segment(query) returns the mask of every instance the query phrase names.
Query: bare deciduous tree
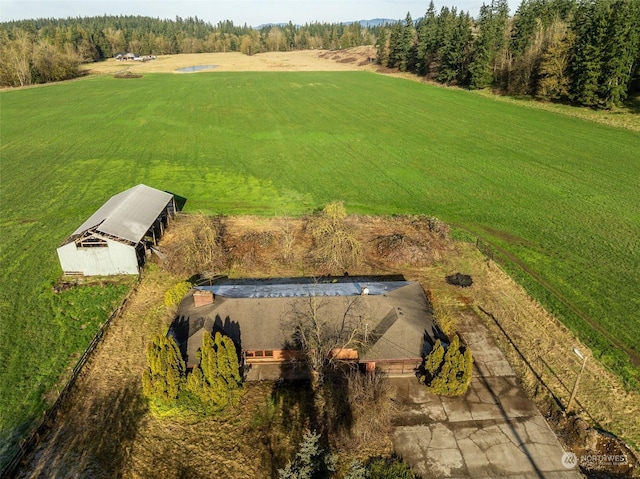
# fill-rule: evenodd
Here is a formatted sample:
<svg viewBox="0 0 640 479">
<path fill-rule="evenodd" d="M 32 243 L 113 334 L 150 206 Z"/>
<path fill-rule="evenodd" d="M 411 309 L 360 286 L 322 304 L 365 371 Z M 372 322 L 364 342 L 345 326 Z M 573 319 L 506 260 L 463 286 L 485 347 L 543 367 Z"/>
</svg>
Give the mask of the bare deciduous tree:
<svg viewBox="0 0 640 479">
<path fill-rule="evenodd" d="M 313 390 L 318 391 L 323 385 L 326 370 L 342 360 L 353 358 L 353 352 L 364 348 L 366 344 L 366 319 L 363 315 L 359 297 L 343 297 L 343 303 L 339 305 L 323 297 L 315 296 L 309 296 L 293 303 L 287 327 L 292 331 L 293 335 L 294 346 L 303 352 L 310 371 Z"/>
<path fill-rule="evenodd" d="M 321 214 L 317 215 L 310 219 L 308 227 L 314 242 L 316 256 L 320 263 L 330 271 L 337 269 L 346 269 L 359 266 L 362 260 L 363 248 L 355 233 L 345 222 L 347 215 L 343 203 L 339 202 L 334 202 L 325 206 Z"/>
</svg>

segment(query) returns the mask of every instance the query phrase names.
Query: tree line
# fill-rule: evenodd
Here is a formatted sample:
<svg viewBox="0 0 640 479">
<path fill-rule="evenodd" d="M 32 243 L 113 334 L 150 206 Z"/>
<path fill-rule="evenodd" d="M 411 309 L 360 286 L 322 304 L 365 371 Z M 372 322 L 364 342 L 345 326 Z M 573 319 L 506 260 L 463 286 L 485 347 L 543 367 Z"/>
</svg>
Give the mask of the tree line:
<svg viewBox="0 0 640 479">
<path fill-rule="evenodd" d="M 446 7 L 437 12 L 432 1 L 423 17 L 415 23 L 408 13 L 405 20 L 382 29 L 377 40 L 377 62 L 384 66 L 414 73 L 435 81 L 474 89 L 493 88 L 510 95 L 527 95 L 546 100 L 563 101 L 594 108 L 610 108 L 620 104 L 632 93 L 640 91 L 640 2 L 636 0 L 523 0 L 514 15 L 510 18 L 507 0 L 493 0 L 481 7 L 478 18 L 474 20 L 467 13 Z"/>
<path fill-rule="evenodd" d="M 300 26 L 289 23 L 285 25 L 266 25 L 257 30 L 246 25 L 238 26 L 231 21 L 220 22 L 215 25 L 194 17 L 171 20 L 137 16 L 103 16 L 80 18 L 24 20 L 0 23 L 0 86 L 20 86 L 67 79 L 79 76 L 79 64 L 111 58 L 120 53 L 130 52 L 139 55 L 160 55 L 186 53 L 239 52 L 250 55 L 262 52 L 316 49 L 340 49 L 374 44 L 378 27 L 364 27 L 357 23 L 348 24 L 332 23 L 310 23 Z"/>
<path fill-rule="evenodd" d="M 114 57 L 117 53 L 130 52 L 140 55 L 238 51 L 250 55 L 261 52 L 315 49 L 341 49 L 364 45 L 377 45 L 377 62 L 386 67 L 412 72 L 438 82 L 474 89 L 491 88 L 511 95 L 527 95 L 546 100 L 563 101 L 596 108 L 609 108 L 621 104 L 630 94 L 640 91 L 640 2 L 636 0 L 523 0 L 514 15 L 510 16 L 507 0 L 492 0 L 482 6 L 476 19 L 454 7 L 444 7 L 437 12 L 432 0 L 424 16 L 415 23 L 409 13 L 403 21 L 365 27 L 359 24 L 321 23 L 267 25 L 257 29 L 227 21 L 211 24 L 196 17 L 165 19 L 136 16 L 110 16 L 12 21 L 0 24 L 0 86 L 19 86 L 71 78 L 79 74 L 79 64 Z"/>
</svg>

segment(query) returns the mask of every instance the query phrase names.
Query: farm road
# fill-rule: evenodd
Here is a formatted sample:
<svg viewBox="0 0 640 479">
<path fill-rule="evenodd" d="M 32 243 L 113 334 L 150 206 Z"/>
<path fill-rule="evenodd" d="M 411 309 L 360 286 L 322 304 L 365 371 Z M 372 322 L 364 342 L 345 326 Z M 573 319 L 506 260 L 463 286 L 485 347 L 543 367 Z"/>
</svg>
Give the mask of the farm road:
<svg viewBox="0 0 640 479">
<path fill-rule="evenodd" d="M 577 479 L 582 477 L 576 470 L 565 468 L 562 463 L 563 450 L 558 440 L 532 401 L 528 399 L 519 385 L 511 367 L 480 320 L 470 313 L 460 321 L 459 329 L 472 350 L 474 357 L 474 377 L 469 391 L 464 397 L 449 398 L 432 395 L 413 378 L 394 378 L 402 408 L 395 421 L 394 448 L 421 476 L 432 478 L 478 478 L 499 477 Z"/>
</svg>

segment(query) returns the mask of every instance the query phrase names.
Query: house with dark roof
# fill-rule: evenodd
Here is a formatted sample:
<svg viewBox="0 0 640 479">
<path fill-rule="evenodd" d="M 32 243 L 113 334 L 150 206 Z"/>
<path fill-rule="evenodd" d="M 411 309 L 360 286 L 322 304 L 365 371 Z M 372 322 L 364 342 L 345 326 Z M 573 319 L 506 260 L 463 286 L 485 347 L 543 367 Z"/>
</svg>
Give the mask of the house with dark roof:
<svg viewBox="0 0 640 479">
<path fill-rule="evenodd" d="M 68 275 L 83 275 L 87 276 L 129 274 L 139 274 L 139 268 L 144 262 L 147 250 L 147 241 L 152 244 L 157 242 L 175 211 L 175 201 L 172 194 L 141 184 L 113 196 L 70 235 L 57 250 L 60 264 L 64 273 Z"/>
<path fill-rule="evenodd" d="M 425 354 L 431 350 L 432 338 L 436 333 L 431 307 L 420 284 L 395 277 L 340 277 L 321 280 L 302 278 L 221 280 L 210 286 L 200 286 L 192 290 L 181 303 L 170 332 L 176 340 L 190 369 L 198 364 L 197 354 L 205 331 L 211 333 L 220 332 L 230 337 L 235 343 L 249 380 L 303 377 L 307 373 L 301 351 L 296 347 L 293 335 L 292 321 L 313 303 L 314 312 L 327 327 L 342 327 L 345 321 L 357 321 L 366 338 L 365 345 L 337 351 L 339 358 L 359 363 L 364 370 L 381 369 L 393 374 L 413 374 Z"/>
</svg>

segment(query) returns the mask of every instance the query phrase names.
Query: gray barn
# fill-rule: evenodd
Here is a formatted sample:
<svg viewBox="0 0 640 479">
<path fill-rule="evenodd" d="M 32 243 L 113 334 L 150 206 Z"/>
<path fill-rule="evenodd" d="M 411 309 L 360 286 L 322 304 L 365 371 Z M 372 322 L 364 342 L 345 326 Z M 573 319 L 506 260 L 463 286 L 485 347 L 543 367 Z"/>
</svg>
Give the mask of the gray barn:
<svg viewBox="0 0 640 479">
<path fill-rule="evenodd" d="M 68 275 L 83 275 L 87 276 L 129 274 L 138 274 L 146 254 L 145 237 L 149 237 L 154 242 L 161 236 L 170 217 L 175 211 L 175 200 L 171 194 L 140 184 L 112 197 L 66 239 L 57 251 L 63 272 Z"/>
</svg>

